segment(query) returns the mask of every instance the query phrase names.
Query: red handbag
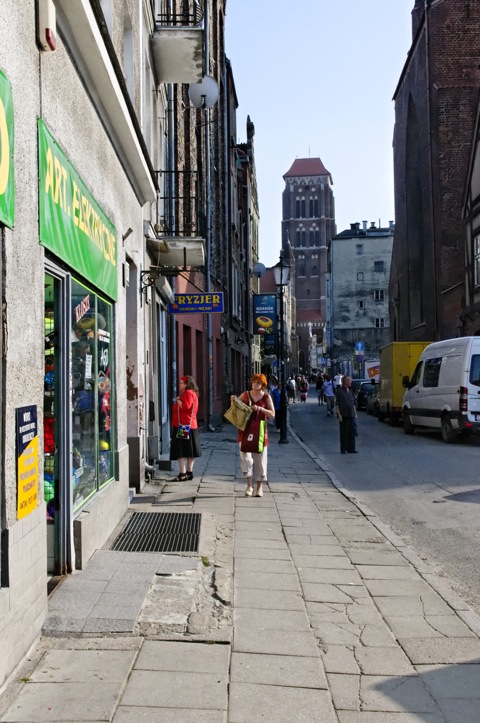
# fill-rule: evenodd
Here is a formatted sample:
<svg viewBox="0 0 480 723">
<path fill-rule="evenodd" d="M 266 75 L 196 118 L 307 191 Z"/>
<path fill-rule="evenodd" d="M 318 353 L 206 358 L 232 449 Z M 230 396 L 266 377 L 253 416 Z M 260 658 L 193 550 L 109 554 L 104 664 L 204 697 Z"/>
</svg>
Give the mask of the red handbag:
<svg viewBox="0 0 480 723">
<path fill-rule="evenodd" d="M 262 453 L 267 439 L 266 423 L 265 419 L 260 419 L 260 418 L 255 411 L 251 416 L 243 433 L 243 437 L 240 448 L 242 452 L 251 453 Z"/>
</svg>

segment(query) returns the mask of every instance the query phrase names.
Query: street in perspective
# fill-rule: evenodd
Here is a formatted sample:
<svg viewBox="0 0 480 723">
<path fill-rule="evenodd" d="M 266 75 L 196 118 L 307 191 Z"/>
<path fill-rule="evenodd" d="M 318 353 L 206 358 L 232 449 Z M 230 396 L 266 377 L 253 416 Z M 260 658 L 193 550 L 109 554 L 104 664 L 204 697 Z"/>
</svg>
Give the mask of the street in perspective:
<svg viewBox="0 0 480 723">
<path fill-rule="evenodd" d="M 202 455 L 193 481 L 173 482 L 167 478 L 151 479 L 143 493 L 134 496 L 124 520 L 104 548 L 96 552 L 86 566 L 52 592 L 42 636 L 0 699 L 1 723 L 52 721 L 300 721 L 457 722 L 478 720 L 480 697 L 477 672 L 480 653 L 480 580 L 473 559 L 461 561 L 461 550 L 474 545 L 479 523 L 474 516 L 478 499 L 474 465 L 479 443 L 470 439 L 455 450 L 457 474 L 449 466 L 451 451 L 436 434 L 411 439 L 363 412 L 359 414 L 358 455 L 340 455 L 337 419 L 328 417 L 311 384 L 305 404 L 289 404 L 288 445 L 278 445 L 279 432 L 270 425 L 269 478 L 263 498 L 246 497 L 236 449 L 236 431 L 229 423 L 202 438 Z M 200 515 L 199 541 L 180 553 L 124 552 L 117 545 L 133 516 L 160 513 Z"/>
<path fill-rule="evenodd" d="M 0 0 L 0 723 L 480 723 L 480 0 L 429 0 L 279 3 L 244 0 Z"/>
</svg>

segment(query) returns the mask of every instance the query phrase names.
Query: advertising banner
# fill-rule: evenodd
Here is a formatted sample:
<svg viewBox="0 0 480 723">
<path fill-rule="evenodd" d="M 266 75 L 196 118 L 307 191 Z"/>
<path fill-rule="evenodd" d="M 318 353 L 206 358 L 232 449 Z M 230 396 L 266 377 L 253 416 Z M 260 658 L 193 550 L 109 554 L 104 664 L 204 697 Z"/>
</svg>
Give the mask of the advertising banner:
<svg viewBox="0 0 480 723">
<path fill-rule="evenodd" d="M 380 380 L 380 360 L 370 360 L 365 362 L 365 378 L 379 382 Z"/>
<path fill-rule="evenodd" d="M 275 337 L 276 303 L 276 295 L 271 294 L 267 295 L 254 295 L 253 300 L 253 334 L 258 335 Z"/>
<path fill-rule="evenodd" d="M 14 222 L 14 214 L 15 192 L 13 159 L 14 137 L 13 99 L 10 82 L 0 70 L 0 221 L 10 228 L 13 228 Z"/>
<path fill-rule="evenodd" d="M 38 441 L 37 418 L 37 408 L 35 405 L 16 409 L 16 441 L 17 463 L 17 518 L 21 519 L 31 513 L 38 506 Z"/>
<path fill-rule="evenodd" d="M 208 294 L 181 294 L 175 295 L 175 299 L 173 303 L 169 304 L 168 312 L 173 314 L 194 313 L 223 313 L 223 292 L 216 292 Z"/>
<path fill-rule="evenodd" d="M 41 119 L 38 120 L 39 160 L 39 196 L 40 242 L 103 291 L 113 300 L 117 300 L 117 251 L 115 227 L 105 214 Z"/>
</svg>

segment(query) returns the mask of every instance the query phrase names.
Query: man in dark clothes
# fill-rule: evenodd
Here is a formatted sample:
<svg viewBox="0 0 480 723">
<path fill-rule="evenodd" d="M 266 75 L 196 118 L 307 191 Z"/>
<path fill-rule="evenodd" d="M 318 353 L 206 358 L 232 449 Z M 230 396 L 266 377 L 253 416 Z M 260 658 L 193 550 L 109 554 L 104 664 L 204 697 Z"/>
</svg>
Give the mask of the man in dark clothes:
<svg viewBox="0 0 480 723">
<path fill-rule="evenodd" d="M 340 450 L 342 454 L 349 453 L 356 453 L 355 446 L 355 429 L 356 419 L 355 396 L 351 388 L 352 380 L 350 376 L 342 376 L 341 386 L 336 393 L 336 412 L 340 425 Z"/>
</svg>

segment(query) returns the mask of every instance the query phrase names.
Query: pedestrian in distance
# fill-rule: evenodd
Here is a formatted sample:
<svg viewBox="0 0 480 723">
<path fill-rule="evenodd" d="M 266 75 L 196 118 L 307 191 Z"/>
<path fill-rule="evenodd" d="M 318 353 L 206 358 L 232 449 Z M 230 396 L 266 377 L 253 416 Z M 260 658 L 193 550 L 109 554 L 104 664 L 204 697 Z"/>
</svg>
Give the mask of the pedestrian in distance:
<svg viewBox="0 0 480 723">
<path fill-rule="evenodd" d="M 238 399 L 251 406 L 252 413 L 243 432 L 239 429 L 238 438 L 242 473 L 247 483 L 244 496 L 250 497 L 254 494 L 253 483 L 254 476 L 256 481 L 255 497 L 263 497 L 263 484 L 267 479 L 267 464 L 268 430 L 266 420 L 275 418 L 275 410 L 270 395 L 264 391 L 267 386 L 267 378 L 262 374 L 253 374 L 251 381 L 251 390 L 243 392 Z M 249 442 L 262 450 L 256 452 L 242 451 L 242 446 L 246 447 Z M 231 403 L 235 401 L 235 396 L 231 395 Z M 258 436 L 263 433 L 263 443 Z M 264 421 L 264 425 L 259 424 Z"/>
<path fill-rule="evenodd" d="M 316 389 L 317 393 L 318 405 L 322 405 L 323 406 L 325 399 L 324 393 L 323 390 L 323 384 L 325 380 L 322 374 L 320 373 L 319 373 L 316 379 Z"/>
<path fill-rule="evenodd" d="M 334 409 L 335 403 L 335 390 L 333 382 L 329 375 L 325 375 L 325 380 L 322 386 L 322 390 L 326 401 L 327 411 L 326 417 L 333 416 Z"/>
<path fill-rule="evenodd" d="M 275 412 L 275 426 L 277 431 L 280 431 L 281 425 L 281 415 L 280 411 L 281 407 L 281 381 L 276 385 L 271 387 L 270 393 L 272 400 Z"/>
<path fill-rule="evenodd" d="M 352 381 L 351 377 L 346 375 L 342 379 L 342 384 L 336 393 L 336 414 L 339 421 L 340 433 L 340 450 L 341 454 L 350 453 L 356 453 L 355 444 L 355 431 L 356 419 L 355 396 L 351 387 Z"/>
<path fill-rule="evenodd" d="M 172 412 L 172 430 L 170 452 L 170 460 L 178 460 L 179 468 L 179 474 L 171 481 L 184 481 L 193 479 L 193 471 L 194 459 L 201 456 L 201 450 L 197 418 L 199 399 L 199 390 L 193 378 L 189 375 L 180 377 L 179 384 L 179 393 L 174 404 Z"/>
<path fill-rule="evenodd" d="M 292 400 L 294 404 L 296 400 L 296 384 L 295 379 L 291 376 L 289 376 L 289 377 L 286 384 L 287 393 L 287 397 L 289 402 L 289 404 Z"/>
<path fill-rule="evenodd" d="M 341 387 L 343 375 L 339 372 L 337 372 L 333 379 L 333 383 L 335 390 L 336 390 Z"/>
<path fill-rule="evenodd" d="M 306 402 L 308 394 L 309 389 L 309 385 L 307 380 L 306 377 L 303 377 L 300 388 L 300 394 L 301 402 Z"/>
</svg>

